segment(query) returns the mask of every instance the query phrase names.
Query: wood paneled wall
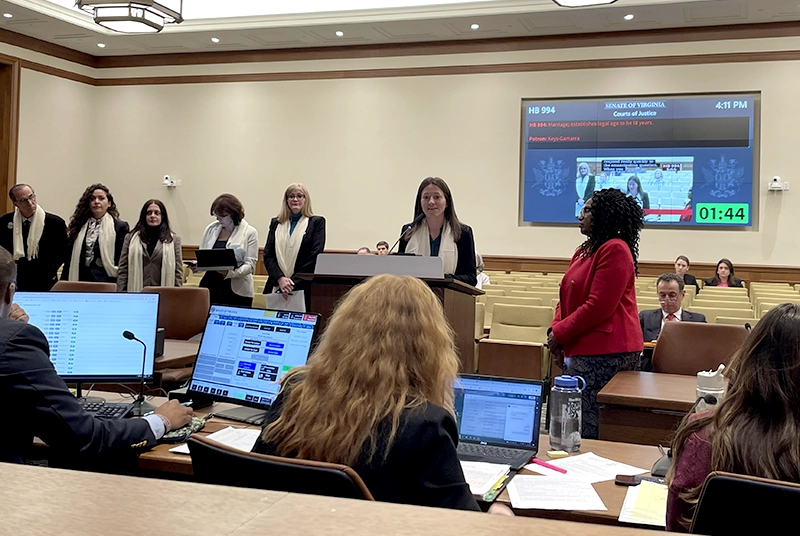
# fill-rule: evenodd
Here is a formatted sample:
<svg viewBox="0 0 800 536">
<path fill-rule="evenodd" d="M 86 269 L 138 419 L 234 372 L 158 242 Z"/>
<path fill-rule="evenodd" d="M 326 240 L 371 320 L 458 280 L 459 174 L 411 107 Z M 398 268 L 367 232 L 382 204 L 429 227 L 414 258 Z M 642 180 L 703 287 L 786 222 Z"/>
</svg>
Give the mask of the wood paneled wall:
<svg viewBox="0 0 800 536">
<path fill-rule="evenodd" d="M 0 55 L 0 186 L 5 194 L 16 182 L 18 130 L 19 100 L 20 60 L 16 58 Z M 7 196 L 3 195 L 5 202 L 5 207 L 7 211 L 13 210 L 13 205 Z"/>
</svg>

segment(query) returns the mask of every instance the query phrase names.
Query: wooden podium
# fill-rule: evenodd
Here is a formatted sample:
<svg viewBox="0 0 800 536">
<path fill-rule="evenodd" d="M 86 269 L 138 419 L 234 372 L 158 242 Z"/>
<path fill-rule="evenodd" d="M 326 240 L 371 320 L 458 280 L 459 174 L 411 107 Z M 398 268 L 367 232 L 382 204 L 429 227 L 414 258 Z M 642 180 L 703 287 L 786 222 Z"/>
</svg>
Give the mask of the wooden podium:
<svg viewBox="0 0 800 536">
<path fill-rule="evenodd" d="M 475 296 L 483 294 L 481 290 L 452 278 L 435 278 L 419 277 L 427 284 L 442 303 L 445 315 L 455 334 L 455 342 L 461 362 L 461 373 L 475 373 Z M 398 275 L 407 275 L 393 270 L 391 263 L 396 267 L 397 263 L 393 263 L 391 256 L 385 256 L 378 260 L 379 256 L 346 255 L 348 263 L 370 263 L 348 270 L 349 274 L 298 274 L 295 278 L 311 281 L 311 312 L 322 313 L 322 326 L 324 327 L 331 316 L 335 305 L 348 290 L 377 273 L 365 273 L 376 270 L 380 273 L 394 273 Z M 401 264 L 407 264 L 409 257 L 405 257 Z M 361 260 L 356 257 L 363 259 L 371 257 L 375 260 Z M 319 272 L 320 264 L 318 259 L 317 269 Z M 361 273 L 357 275 L 351 272 L 359 272 L 359 267 Z"/>
</svg>

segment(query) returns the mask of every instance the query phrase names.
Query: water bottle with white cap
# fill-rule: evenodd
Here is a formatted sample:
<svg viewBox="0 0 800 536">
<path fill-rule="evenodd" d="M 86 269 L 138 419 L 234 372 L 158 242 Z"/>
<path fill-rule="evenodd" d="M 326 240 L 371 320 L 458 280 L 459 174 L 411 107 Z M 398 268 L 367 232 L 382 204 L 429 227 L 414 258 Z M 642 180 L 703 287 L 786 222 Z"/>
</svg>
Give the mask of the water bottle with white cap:
<svg viewBox="0 0 800 536">
<path fill-rule="evenodd" d="M 716 400 L 717 406 L 724 396 L 725 392 L 724 376 L 723 372 L 725 368 L 725 364 L 720 364 L 717 370 L 705 371 L 701 371 L 697 373 L 697 383 L 696 394 L 698 399 L 704 398 L 707 394 L 713 396 Z M 706 400 L 699 400 L 697 407 L 697 411 L 703 411 L 709 408 L 712 404 L 707 403 Z"/>
</svg>

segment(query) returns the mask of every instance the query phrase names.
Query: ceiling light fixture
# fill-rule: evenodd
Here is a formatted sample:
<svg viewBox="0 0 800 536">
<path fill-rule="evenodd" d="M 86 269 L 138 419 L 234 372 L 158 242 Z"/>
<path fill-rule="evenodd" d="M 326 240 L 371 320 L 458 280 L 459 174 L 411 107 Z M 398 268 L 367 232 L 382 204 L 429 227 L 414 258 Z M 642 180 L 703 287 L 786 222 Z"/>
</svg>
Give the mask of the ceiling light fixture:
<svg viewBox="0 0 800 536">
<path fill-rule="evenodd" d="M 473 30 L 476 30 L 480 28 L 480 25 L 476 23 L 474 23 L 469 27 Z"/>
<path fill-rule="evenodd" d="M 220 41 L 220 39 L 216 37 L 212 37 L 211 40 L 214 43 L 219 43 Z"/>
<path fill-rule="evenodd" d="M 344 36 L 344 32 L 342 31 L 336 31 L 335 34 L 338 37 L 340 37 Z"/>
<path fill-rule="evenodd" d="M 95 23 L 111 30 L 123 33 L 156 33 L 161 31 L 166 23 L 182 23 L 182 0 L 145 0 L 125 1 L 103 0 L 77 0 L 77 7 L 93 15 Z"/>
<path fill-rule="evenodd" d="M 594 6 L 611 4 L 617 1 L 615 0 L 553 0 L 556 4 L 562 7 L 587 7 Z"/>
<path fill-rule="evenodd" d="M 100 48 L 104 48 L 107 46 L 103 43 L 99 43 L 96 45 Z"/>
<path fill-rule="evenodd" d="M 10 13 L 5 13 L 2 15 L 6 18 L 11 18 L 14 16 Z"/>
<path fill-rule="evenodd" d="M 623 17 L 623 19 L 627 21 L 633 20 L 635 16 L 632 14 L 628 14 Z"/>
</svg>

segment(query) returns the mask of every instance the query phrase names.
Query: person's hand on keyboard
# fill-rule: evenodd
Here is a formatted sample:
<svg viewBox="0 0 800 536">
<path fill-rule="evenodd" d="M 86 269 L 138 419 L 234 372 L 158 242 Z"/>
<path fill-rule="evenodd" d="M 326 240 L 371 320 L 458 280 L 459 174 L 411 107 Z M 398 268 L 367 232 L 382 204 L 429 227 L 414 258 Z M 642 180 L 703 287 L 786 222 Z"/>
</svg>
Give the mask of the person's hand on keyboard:
<svg viewBox="0 0 800 536">
<path fill-rule="evenodd" d="M 193 415 L 193 410 L 189 407 L 183 405 L 176 400 L 172 400 L 158 407 L 154 412 L 166 421 L 165 424 L 168 431 L 180 428 L 190 423 Z"/>
</svg>

